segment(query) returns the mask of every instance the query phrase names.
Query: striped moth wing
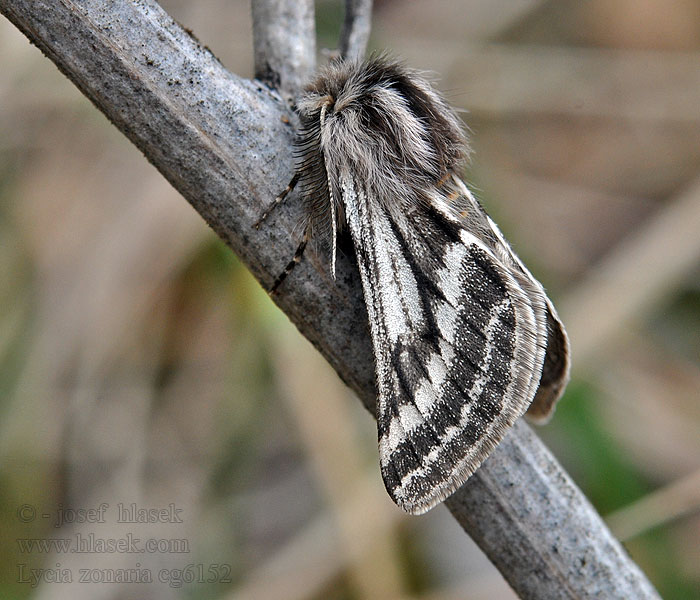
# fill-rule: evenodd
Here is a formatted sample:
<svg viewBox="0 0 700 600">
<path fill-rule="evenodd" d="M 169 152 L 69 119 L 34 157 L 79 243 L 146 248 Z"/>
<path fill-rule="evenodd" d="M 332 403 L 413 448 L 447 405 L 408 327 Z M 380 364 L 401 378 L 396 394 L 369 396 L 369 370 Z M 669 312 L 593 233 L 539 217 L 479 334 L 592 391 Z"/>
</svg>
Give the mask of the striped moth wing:
<svg viewBox="0 0 700 600">
<path fill-rule="evenodd" d="M 467 153 L 462 125 L 452 110 L 420 75 L 384 57 L 374 57 L 363 63 L 333 63 L 307 89 L 298 106 L 303 128 L 300 138 L 300 178 L 309 216 L 309 229 L 319 230 L 329 239 L 334 257 L 337 234 L 348 229 L 360 273 L 375 357 L 380 468 L 390 497 L 407 512 L 421 514 L 445 499 L 466 481 L 504 436 L 511 424 L 529 409 L 537 420 L 548 417 L 568 378 L 568 342 L 562 326 L 544 290 L 515 255 L 496 226 L 457 175 Z"/>
<path fill-rule="evenodd" d="M 375 355 L 378 395 L 377 411 L 381 473 L 390 496 L 405 511 L 420 515 L 449 496 L 464 483 L 500 441 L 508 429 L 529 407 L 538 389 L 547 346 L 547 302 L 539 284 L 524 275 L 517 278 L 488 245 L 464 228 L 458 216 L 446 206 L 393 218 L 368 196 L 361 183 L 350 178 L 342 180 L 343 202 L 359 265 Z"/>
</svg>

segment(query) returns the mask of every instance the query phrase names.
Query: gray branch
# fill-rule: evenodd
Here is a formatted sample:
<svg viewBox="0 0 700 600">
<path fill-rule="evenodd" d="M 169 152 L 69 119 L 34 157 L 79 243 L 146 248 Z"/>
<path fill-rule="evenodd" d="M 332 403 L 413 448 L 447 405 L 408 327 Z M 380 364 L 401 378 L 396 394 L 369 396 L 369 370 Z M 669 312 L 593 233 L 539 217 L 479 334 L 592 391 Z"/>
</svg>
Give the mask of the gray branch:
<svg viewBox="0 0 700 600">
<path fill-rule="evenodd" d="M 357 59 L 361 59 L 364 55 L 371 29 L 371 24 L 372 0 L 346 0 L 346 11 L 342 30 L 340 36 L 339 50 L 342 57 L 352 60 Z"/>
<path fill-rule="evenodd" d="M 268 287 L 294 251 L 300 209 L 293 199 L 275 211 L 260 232 L 251 227 L 263 207 L 292 176 L 291 129 L 285 102 L 267 86 L 235 76 L 151 0 L 128 1 L 74 0 L 67 2 L 32 0 L 0 0 L 0 10 L 69 77 L 88 98 L 134 143 L 249 267 L 263 286 Z M 524 422 L 518 424 L 467 484 L 446 503 L 459 523 L 476 541 L 522 598 L 658 598 L 655 591 L 556 461 Z M 358 273 L 340 255 L 335 282 L 330 279 L 325 259 L 310 255 L 286 282 L 275 302 L 328 360 L 374 415 L 375 396 L 372 353 Z M 285 55 L 272 48 L 270 38 L 265 35 L 267 51 L 259 48 L 260 65 L 266 62 L 290 91 L 298 88 L 295 78 L 309 70 L 303 59 L 289 70 L 282 66 Z M 290 46 L 300 46 L 292 55 L 308 58 L 313 38 L 298 38 Z M 264 28 L 258 15 L 257 35 Z"/>
<path fill-rule="evenodd" d="M 315 69 L 315 29 L 313 0 L 253 0 L 252 5 L 255 71 L 256 78 L 276 88 L 289 100 L 293 99 Z"/>
</svg>

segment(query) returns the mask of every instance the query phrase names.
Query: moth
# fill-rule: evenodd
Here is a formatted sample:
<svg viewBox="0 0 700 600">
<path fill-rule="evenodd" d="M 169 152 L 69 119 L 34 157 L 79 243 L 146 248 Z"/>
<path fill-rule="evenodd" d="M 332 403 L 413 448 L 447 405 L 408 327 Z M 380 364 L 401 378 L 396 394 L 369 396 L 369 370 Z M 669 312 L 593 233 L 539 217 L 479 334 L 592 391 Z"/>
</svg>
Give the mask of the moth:
<svg viewBox="0 0 700 600">
<path fill-rule="evenodd" d="M 296 147 L 298 162 L 294 178 L 276 204 L 299 182 L 307 217 L 303 239 L 293 259 L 272 286 L 275 291 L 301 259 L 309 238 L 319 239 L 330 251 L 330 268 L 334 274 L 339 236 L 349 236 L 359 268 L 375 358 L 380 467 L 386 489 L 396 504 L 409 513 L 422 514 L 447 498 L 471 476 L 523 413 L 540 422 L 550 415 L 569 378 L 569 347 L 566 333 L 546 292 L 513 251 L 492 219 L 487 215 L 460 177 L 469 153 L 464 127 L 453 109 L 421 74 L 386 56 L 374 56 L 365 61 L 333 61 L 310 83 L 296 105 L 301 125 Z"/>
</svg>

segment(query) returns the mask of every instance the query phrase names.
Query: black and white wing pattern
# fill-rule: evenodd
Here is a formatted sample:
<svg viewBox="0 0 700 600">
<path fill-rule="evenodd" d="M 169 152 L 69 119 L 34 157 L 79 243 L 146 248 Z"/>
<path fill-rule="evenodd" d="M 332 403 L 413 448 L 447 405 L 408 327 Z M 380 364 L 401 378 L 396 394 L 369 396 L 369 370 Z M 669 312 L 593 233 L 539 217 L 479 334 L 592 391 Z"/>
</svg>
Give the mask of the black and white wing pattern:
<svg viewBox="0 0 700 600">
<path fill-rule="evenodd" d="M 450 495 L 475 471 L 517 418 L 529 410 L 534 419 L 548 417 L 568 378 L 568 341 L 550 300 L 457 175 L 467 156 L 466 139 L 458 116 L 419 74 L 381 56 L 361 63 L 334 62 L 311 83 L 297 105 L 303 129 L 298 142 L 298 172 L 308 213 L 307 235 L 324 236 L 335 257 L 337 235 L 348 229 L 361 275 L 375 357 L 378 396 L 377 411 L 381 470 L 389 494 L 400 507 L 413 514 L 423 513 Z"/>
<path fill-rule="evenodd" d="M 393 500 L 406 511 L 419 515 L 443 500 L 465 482 L 497 444 L 514 421 L 525 412 L 536 394 L 547 345 L 546 306 L 543 293 L 531 295 L 491 248 L 464 227 L 457 213 L 436 193 L 431 204 L 399 218 L 368 197 L 363 185 L 348 175 L 341 179 L 344 206 L 359 265 L 375 354 L 378 394 L 377 410 L 381 472 L 388 491 Z M 535 288 L 540 286 L 533 280 L 527 282 Z"/>
</svg>

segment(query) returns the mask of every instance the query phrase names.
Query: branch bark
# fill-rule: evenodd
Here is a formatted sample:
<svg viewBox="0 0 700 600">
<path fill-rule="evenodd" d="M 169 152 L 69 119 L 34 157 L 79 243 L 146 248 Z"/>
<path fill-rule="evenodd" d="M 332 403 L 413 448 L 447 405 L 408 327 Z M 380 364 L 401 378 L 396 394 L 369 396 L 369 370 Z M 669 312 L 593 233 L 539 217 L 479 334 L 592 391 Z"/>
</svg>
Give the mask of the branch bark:
<svg viewBox="0 0 700 600">
<path fill-rule="evenodd" d="M 313 0 L 299 0 L 292 2 L 285 0 L 257 0 L 252 3 L 255 74 L 256 78 L 279 90 L 289 102 L 293 99 L 313 72 L 315 67 L 315 28 Z"/>
<path fill-rule="evenodd" d="M 216 58 L 178 25 L 152 0 L 127 1 L 75 0 L 60 3 L 46 0 L 0 0 L 0 10 L 134 143 L 249 267 L 257 279 L 267 288 L 295 250 L 294 225 L 300 221 L 300 207 L 291 200 L 278 208 L 258 233 L 252 226 L 263 207 L 290 178 L 293 171 L 289 114 L 284 100 L 260 82 L 241 79 L 225 70 Z M 519 423 L 471 479 L 446 503 L 459 523 L 473 537 L 522 598 L 658 598 L 656 592 L 611 534 L 590 504 L 526 424 Z M 336 282 L 329 278 L 327 269 L 310 253 L 286 282 L 275 302 L 329 361 L 373 415 L 375 401 L 373 357 L 366 322 L 366 316 L 358 273 L 344 257 L 339 256 Z M 275 49 L 260 50 L 260 66 L 267 58 L 273 72 L 286 73 L 280 62 L 270 62 Z M 290 90 L 298 89 L 295 78 L 308 70 L 303 64 L 286 72 L 293 74 L 284 85 Z M 296 38 L 304 47 L 297 56 L 308 56 L 312 41 Z M 262 16 L 258 15 L 257 32 L 267 27 Z"/>
<path fill-rule="evenodd" d="M 366 47 L 369 39 L 371 28 L 371 24 L 372 0 L 346 0 L 345 4 L 346 8 L 343 26 L 341 31 L 339 49 L 342 57 L 351 60 L 360 59 L 364 56 Z"/>
</svg>

